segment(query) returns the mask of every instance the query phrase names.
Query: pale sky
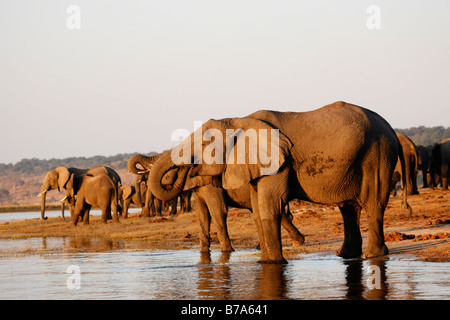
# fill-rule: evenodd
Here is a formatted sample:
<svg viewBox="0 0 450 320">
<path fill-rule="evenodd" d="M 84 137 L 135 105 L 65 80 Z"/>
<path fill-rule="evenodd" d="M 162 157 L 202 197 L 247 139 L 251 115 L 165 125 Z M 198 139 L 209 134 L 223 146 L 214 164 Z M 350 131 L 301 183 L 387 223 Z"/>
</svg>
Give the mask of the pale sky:
<svg viewBox="0 0 450 320">
<path fill-rule="evenodd" d="M 450 0 L 347 1 L 243 0 L 158 0 L 107 0 L 101 1 L 85 0 L 0 0 L 0 163 L 14 163 L 24 158 L 52 159 L 76 156 L 113 155 L 121 153 L 161 151 L 172 146 L 171 133 L 180 127 L 192 131 L 195 121 L 247 115 L 262 108 L 284 111 L 307 111 L 341 100 L 363 106 L 380 114 L 395 128 L 407 128 L 415 126 L 450 126 Z M 80 15 L 67 10 L 72 4 L 80 8 Z M 379 14 L 369 9 L 372 4 L 379 9 Z"/>
</svg>

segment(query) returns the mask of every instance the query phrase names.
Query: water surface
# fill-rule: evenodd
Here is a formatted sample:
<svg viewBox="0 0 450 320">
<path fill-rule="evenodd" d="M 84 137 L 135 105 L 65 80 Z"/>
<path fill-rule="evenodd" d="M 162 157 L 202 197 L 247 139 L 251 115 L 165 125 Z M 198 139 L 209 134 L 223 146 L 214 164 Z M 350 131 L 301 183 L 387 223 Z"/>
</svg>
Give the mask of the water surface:
<svg viewBox="0 0 450 320">
<path fill-rule="evenodd" d="M 19 220 L 32 219 L 41 218 L 41 211 L 28 211 L 26 212 L 18 212 L 4 213 L 0 213 L 0 222 L 16 221 Z M 62 217 L 60 210 L 45 211 L 45 216 L 50 218 L 57 217 Z M 142 211 L 140 208 L 130 208 L 128 211 L 129 215 L 134 213 Z M 90 215 L 101 215 L 101 210 L 97 209 L 90 210 Z M 65 213 L 65 219 L 68 220 L 70 219 L 70 212 L 68 208 L 66 208 Z"/>
<path fill-rule="evenodd" d="M 258 264 L 259 252 L 255 250 L 239 250 L 227 255 L 213 250 L 212 255 L 201 255 L 197 249 L 181 250 L 142 249 L 130 242 L 103 240 L 86 240 L 63 238 L 0 240 L 0 299 L 450 299 L 450 263 L 435 263 L 418 261 L 410 256 L 391 256 L 377 260 L 343 259 L 331 252 L 301 255 L 286 265 L 268 265 Z"/>
</svg>

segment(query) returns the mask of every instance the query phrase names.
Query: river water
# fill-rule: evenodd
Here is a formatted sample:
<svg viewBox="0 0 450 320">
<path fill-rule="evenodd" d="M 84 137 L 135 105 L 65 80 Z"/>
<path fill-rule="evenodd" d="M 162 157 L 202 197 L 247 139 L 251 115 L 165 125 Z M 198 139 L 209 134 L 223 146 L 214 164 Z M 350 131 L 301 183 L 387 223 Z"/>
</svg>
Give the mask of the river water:
<svg viewBox="0 0 450 320">
<path fill-rule="evenodd" d="M 285 265 L 258 265 L 259 252 L 255 250 L 241 250 L 228 254 L 213 251 L 211 255 L 201 255 L 197 249 L 183 250 L 135 249 L 132 243 L 106 240 L 85 240 L 62 238 L 31 238 L 33 239 L 0 240 L 0 251 L 16 249 L 17 254 L 2 254 L 0 260 L 0 299 L 286 299 L 450 299 L 450 263 L 435 263 L 418 261 L 410 256 L 392 256 L 377 260 L 343 259 L 336 256 L 332 252 L 302 255 Z"/>
<path fill-rule="evenodd" d="M 31 211 L 27 212 L 22 212 L 4 213 L 0 213 L 0 223 L 5 222 L 19 220 L 40 218 L 41 216 L 40 211 Z M 61 211 L 57 210 L 57 211 L 48 211 L 44 212 L 46 217 L 61 217 Z M 97 209 L 93 209 L 90 211 L 90 215 L 101 215 L 101 210 Z M 141 209 L 137 208 L 130 208 L 128 211 L 129 214 L 140 212 Z M 70 220 L 70 212 L 68 208 L 66 208 L 65 213 L 65 219 Z"/>
<path fill-rule="evenodd" d="M 394 255 L 375 260 L 343 259 L 330 252 L 300 255 L 295 259 L 291 259 L 287 265 L 266 265 L 257 263 L 260 257 L 258 250 L 238 250 L 230 254 L 224 254 L 214 249 L 210 255 L 200 254 L 198 248 L 183 250 L 144 249 L 138 242 L 115 241 L 99 239 L 49 238 L 32 238 L 28 239 L 0 239 L 0 299 L 205 299 L 450 299 L 450 263 L 437 263 L 418 261 L 414 256 Z"/>
</svg>

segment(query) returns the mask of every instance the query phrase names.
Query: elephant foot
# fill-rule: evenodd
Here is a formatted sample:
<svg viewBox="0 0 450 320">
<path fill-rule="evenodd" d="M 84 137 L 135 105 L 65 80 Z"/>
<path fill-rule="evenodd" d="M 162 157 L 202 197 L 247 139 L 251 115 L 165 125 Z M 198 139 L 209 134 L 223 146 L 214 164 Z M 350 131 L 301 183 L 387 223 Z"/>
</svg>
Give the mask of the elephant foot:
<svg viewBox="0 0 450 320">
<path fill-rule="evenodd" d="M 263 264 L 288 264 L 287 259 L 286 261 L 283 257 L 282 260 L 269 260 L 271 259 L 266 260 L 262 260 L 262 259 L 258 261 L 258 263 Z"/>
<path fill-rule="evenodd" d="M 356 258 L 361 256 L 362 252 L 362 251 L 361 247 L 357 248 L 350 248 L 342 246 L 337 252 L 336 255 L 341 257 L 344 258 Z"/>
<path fill-rule="evenodd" d="M 225 253 L 230 252 L 234 252 L 235 250 L 235 249 L 231 247 L 232 248 L 226 248 L 221 250 L 221 252 Z"/>
<path fill-rule="evenodd" d="M 363 256 L 363 259 L 367 259 L 376 257 L 381 256 L 388 255 L 389 253 L 389 251 L 386 245 L 384 245 L 380 248 L 376 247 L 372 248 L 367 248 Z"/>
</svg>

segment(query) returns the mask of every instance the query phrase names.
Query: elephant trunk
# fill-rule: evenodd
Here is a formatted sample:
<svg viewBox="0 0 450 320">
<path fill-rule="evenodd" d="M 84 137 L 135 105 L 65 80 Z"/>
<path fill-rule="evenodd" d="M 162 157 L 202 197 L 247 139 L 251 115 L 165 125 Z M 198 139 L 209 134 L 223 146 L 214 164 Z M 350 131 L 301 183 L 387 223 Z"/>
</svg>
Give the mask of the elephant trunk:
<svg viewBox="0 0 450 320">
<path fill-rule="evenodd" d="M 164 157 L 160 158 L 153 166 L 152 170 L 150 172 L 148 181 L 149 187 L 151 191 L 155 196 L 157 198 L 163 201 L 167 201 L 172 199 L 180 195 L 183 189 L 190 166 L 178 166 L 173 163 L 170 156 L 170 153 L 167 153 Z M 175 168 L 178 168 L 177 177 L 175 181 L 172 185 L 165 185 L 161 182 L 164 176 L 168 171 Z"/>
<path fill-rule="evenodd" d="M 158 154 L 153 156 L 148 157 L 143 155 L 138 154 L 131 156 L 127 163 L 129 172 L 136 174 L 143 175 L 147 174 L 150 170 L 154 163 L 160 158 L 162 154 Z M 138 163 L 143 169 L 138 168 L 137 165 Z"/>
<path fill-rule="evenodd" d="M 65 201 L 64 197 L 62 201 L 61 199 L 61 212 L 63 220 L 65 219 L 65 212 L 64 214 L 65 208 L 65 206 L 64 199 Z"/>
<path fill-rule="evenodd" d="M 46 195 L 47 191 L 44 191 L 40 193 L 41 199 L 41 219 L 46 221 L 47 217 L 45 217 L 45 209 Z"/>
</svg>

